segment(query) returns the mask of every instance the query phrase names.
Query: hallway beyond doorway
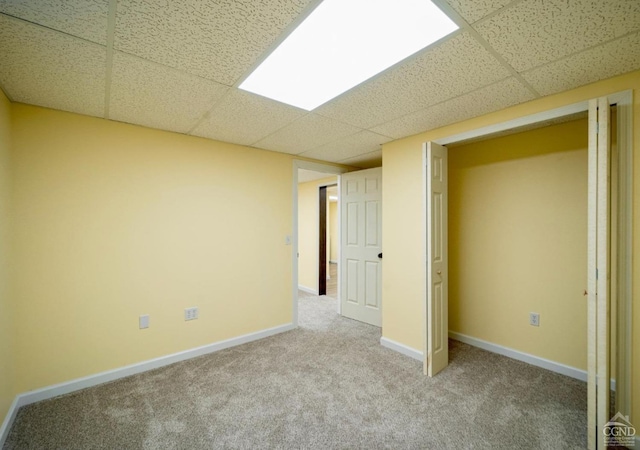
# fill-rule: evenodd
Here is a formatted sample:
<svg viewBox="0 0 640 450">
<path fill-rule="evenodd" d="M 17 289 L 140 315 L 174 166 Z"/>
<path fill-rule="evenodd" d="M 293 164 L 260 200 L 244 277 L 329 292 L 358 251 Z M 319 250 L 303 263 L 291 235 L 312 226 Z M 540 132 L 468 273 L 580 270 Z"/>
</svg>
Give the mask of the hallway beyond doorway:
<svg viewBox="0 0 640 450">
<path fill-rule="evenodd" d="M 338 286 L 338 277 L 337 273 L 338 263 L 329 262 L 329 277 L 326 283 L 326 296 L 330 297 L 337 300 L 338 296 L 337 292 Z"/>
</svg>

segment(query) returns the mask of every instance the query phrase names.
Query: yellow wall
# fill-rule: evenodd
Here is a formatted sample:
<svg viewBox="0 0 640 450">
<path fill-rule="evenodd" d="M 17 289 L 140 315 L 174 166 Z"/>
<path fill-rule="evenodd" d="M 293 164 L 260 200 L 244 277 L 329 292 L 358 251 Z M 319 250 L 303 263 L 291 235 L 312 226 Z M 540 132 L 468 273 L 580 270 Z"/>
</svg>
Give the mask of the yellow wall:
<svg viewBox="0 0 640 450">
<path fill-rule="evenodd" d="M 423 346 L 423 305 L 425 281 L 424 264 L 423 197 L 422 144 L 426 141 L 433 140 L 466 131 L 563 106 L 595 97 L 630 89 L 634 90 L 634 135 L 633 139 L 634 165 L 634 193 L 633 296 L 634 300 L 633 319 L 633 403 L 632 414 L 637 418 L 640 414 L 640 308 L 639 302 L 640 294 L 640 270 L 640 185 L 637 181 L 640 176 L 640 131 L 640 70 L 569 91 L 522 104 L 493 113 L 423 133 L 383 145 L 384 186 L 383 199 L 385 207 L 383 212 L 384 234 L 385 270 L 383 274 L 383 295 L 386 300 L 383 312 L 383 336 L 421 351 Z"/>
<path fill-rule="evenodd" d="M 292 248 L 285 245 L 285 236 L 292 233 L 292 160 L 291 156 L 15 103 L 13 107 L 13 178 L 15 218 L 14 242 L 16 349 L 16 392 L 22 392 L 292 322 L 291 292 Z M 199 306 L 200 319 L 184 322 L 184 307 Z M 138 330 L 138 315 L 150 314 L 151 328 Z"/>
<path fill-rule="evenodd" d="M 329 202 L 329 233 L 331 237 L 330 242 L 331 240 L 329 260 L 332 261 L 338 262 L 339 255 L 338 251 L 339 247 L 338 226 L 338 202 Z"/>
<path fill-rule="evenodd" d="M 298 265 L 298 282 L 299 286 L 316 292 L 318 291 L 319 231 L 318 221 L 319 219 L 319 187 L 337 183 L 337 177 L 333 176 L 298 184 L 298 250 L 299 254 Z"/>
<path fill-rule="evenodd" d="M 584 370 L 587 366 L 587 304 L 582 292 L 586 288 L 587 240 L 587 153 L 588 122 L 584 119 L 576 121 L 470 144 L 449 148 L 449 330 L 467 335 Z M 529 312 L 540 313 L 540 327 L 529 326 Z"/>
<path fill-rule="evenodd" d="M 1 424 L 12 402 L 16 392 L 13 375 L 14 356 L 13 315 L 13 307 L 10 301 L 9 277 L 9 260 L 10 240 L 9 236 L 10 214 L 10 177 L 11 111 L 11 104 L 0 89 L 0 424 Z"/>
</svg>

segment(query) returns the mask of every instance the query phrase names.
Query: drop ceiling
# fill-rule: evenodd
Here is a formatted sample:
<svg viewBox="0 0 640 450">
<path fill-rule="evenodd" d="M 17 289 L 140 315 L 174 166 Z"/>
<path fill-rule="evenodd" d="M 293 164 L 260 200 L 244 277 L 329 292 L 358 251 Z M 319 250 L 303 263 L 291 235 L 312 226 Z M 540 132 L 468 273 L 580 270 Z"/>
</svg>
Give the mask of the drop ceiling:
<svg viewBox="0 0 640 450">
<path fill-rule="evenodd" d="M 0 0 L 0 87 L 12 101 L 36 105 L 321 160 L 363 167 L 380 166 L 383 143 L 624 73 L 640 69 L 640 0 L 435 0 L 438 5 L 460 26 L 460 30 L 310 112 L 236 89 L 239 84 L 316 5 L 319 0 L 181 0 Z"/>
</svg>

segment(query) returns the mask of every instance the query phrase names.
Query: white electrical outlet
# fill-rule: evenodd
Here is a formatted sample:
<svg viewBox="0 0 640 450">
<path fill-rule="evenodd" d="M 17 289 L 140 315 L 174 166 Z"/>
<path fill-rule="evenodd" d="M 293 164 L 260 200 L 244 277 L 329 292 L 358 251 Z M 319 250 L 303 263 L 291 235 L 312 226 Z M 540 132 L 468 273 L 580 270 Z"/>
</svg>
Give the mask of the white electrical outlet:
<svg viewBox="0 0 640 450">
<path fill-rule="evenodd" d="M 192 308 L 187 308 L 184 310 L 185 320 L 186 321 L 198 319 L 198 308 L 196 307 L 190 307 Z"/>
<path fill-rule="evenodd" d="M 530 313 L 529 315 L 529 319 L 530 325 L 538 327 L 540 326 L 540 315 L 537 313 Z"/>
<path fill-rule="evenodd" d="M 140 329 L 144 329 L 149 328 L 149 315 L 142 315 L 140 316 L 139 317 L 139 327 Z"/>
</svg>

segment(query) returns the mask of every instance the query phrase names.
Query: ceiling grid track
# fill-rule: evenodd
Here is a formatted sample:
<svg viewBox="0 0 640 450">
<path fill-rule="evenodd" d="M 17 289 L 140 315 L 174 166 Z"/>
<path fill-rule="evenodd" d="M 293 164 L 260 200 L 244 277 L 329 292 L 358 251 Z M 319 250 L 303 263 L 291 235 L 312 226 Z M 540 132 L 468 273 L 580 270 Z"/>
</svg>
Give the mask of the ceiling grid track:
<svg viewBox="0 0 640 450">
<path fill-rule="evenodd" d="M 514 78 L 515 78 L 521 83 L 537 98 L 541 98 L 542 96 L 529 82 L 524 79 L 522 75 L 513 68 L 501 55 L 497 53 L 489 43 L 472 27 L 470 27 L 469 31 L 472 36 L 491 54 L 511 73 Z"/>
<path fill-rule="evenodd" d="M 105 119 L 109 119 L 112 76 L 115 32 L 115 26 L 117 7 L 117 0 L 109 0 L 108 18 L 107 25 L 107 33 L 105 71 L 105 94 L 104 117 Z"/>
<path fill-rule="evenodd" d="M 473 25 L 469 24 L 456 10 L 443 0 L 431 0 L 435 3 L 450 17 L 459 25 L 460 29 L 466 31 L 506 69 L 524 86 L 537 98 L 542 97 L 540 93 L 535 90 L 531 84 L 523 78 L 521 74 L 514 69 L 476 30 Z M 523 0 L 516 0 L 499 9 L 481 20 L 473 23 L 480 23 L 488 18 L 493 16 L 499 13 L 506 8 L 518 3 Z"/>
<path fill-rule="evenodd" d="M 522 74 L 526 74 L 547 67 L 580 54 L 614 42 L 631 36 L 640 34 L 639 30 L 634 30 L 623 35 L 617 36 L 605 41 L 600 42 L 596 45 L 581 49 L 571 53 L 566 54 L 561 59 L 552 60 L 547 62 L 530 68 L 521 72 Z"/>
<path fill-rule="evenodd" d="M 214 102 L 211 107 L 203 113 L 201 117 L 197 119 L 192 127 L 187 130 L 186 134 L 192 135 L 197 128 L 201 125 L 201 123 L 210 117 L 215 109 L 218 103 L 224 100 L 228 96 L 230 95 L 231 91 L 229 90 L 223 95 L 218 99 L 214 100 Z"/>
</svg>

